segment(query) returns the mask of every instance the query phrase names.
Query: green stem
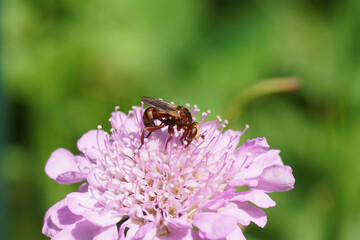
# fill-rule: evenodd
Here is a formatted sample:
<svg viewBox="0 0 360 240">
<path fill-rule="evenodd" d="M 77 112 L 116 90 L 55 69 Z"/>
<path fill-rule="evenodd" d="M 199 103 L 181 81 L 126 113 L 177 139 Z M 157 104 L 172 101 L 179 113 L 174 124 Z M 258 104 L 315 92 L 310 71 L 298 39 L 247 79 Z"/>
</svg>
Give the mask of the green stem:
<svg viewBox="0 0 360 240">
<path fill-rule="evenodd" d="M 229 107 L 225 113 L 225 117 L 229 122 L 233 121 L 241 115 L 246 105 L 250 102 L 257 98 L 270 94 L 280 92 L 290 92 L 298 90 L 300 88 L 300 84 L 299 80 L 293 77 L 287 77 L 283 78 L 274 78 L 265 80 L 258 83 L 240 92 L 235 98 L 234 103 Z"/>
</svg>

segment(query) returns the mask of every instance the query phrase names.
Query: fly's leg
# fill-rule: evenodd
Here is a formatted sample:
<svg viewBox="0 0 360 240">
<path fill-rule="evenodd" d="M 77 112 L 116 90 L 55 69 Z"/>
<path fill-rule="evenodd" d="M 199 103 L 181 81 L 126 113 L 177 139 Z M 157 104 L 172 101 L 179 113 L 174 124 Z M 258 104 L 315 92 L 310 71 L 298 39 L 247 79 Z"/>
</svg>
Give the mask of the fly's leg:
<svg viewBox="0 0 360 240">
<path fill-rule="evenodd" d="M 187 138 L 186 137 L 188 134 L 188 129 L 190 128 L 186 127 L 181 128 L 185 130 L 184 131 L 182 137 L 180 139 L 181 142 L 184 146 L 184 141 L 186 140 L 183 140 Z M 188 145 L 187 143 L 186 147 Z"/>
<path fill-rule="evenodd" d="M 174 130 L 172 125 L 169 125 L 168 130 L 169 136 L 166 142 L 165 147 L 165 151 L 167 154 L 167 146 L 169 142 L 172 138 L 174 134 Z"/>
<path fill-rule="evenodd" d="M 138 151 L 140 150 L 144 143 L 145 133 L 145 131 L 149 131 L 149 133 L 147 137 L 145 138 L 148 138 L 153 131 L 159 129 L 163 128 L 164 126 L 165 125 L 160 125 L 158 126 L 153 126 L 145 127 L 143 131 L 142 130 L 141 140 L 141 144 L 138 149 Z"/>
</svg>

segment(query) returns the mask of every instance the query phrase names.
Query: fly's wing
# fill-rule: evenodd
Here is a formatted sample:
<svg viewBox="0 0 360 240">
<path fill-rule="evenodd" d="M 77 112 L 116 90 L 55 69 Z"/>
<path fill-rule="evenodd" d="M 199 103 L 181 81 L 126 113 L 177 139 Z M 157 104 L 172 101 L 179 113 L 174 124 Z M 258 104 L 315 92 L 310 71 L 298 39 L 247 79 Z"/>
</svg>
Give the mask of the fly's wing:
<svg viewBox="0 0 360 240">
<path fill-rule="evenodd" d="M 162 100 L 149 97 L 142 97 L 141 100 L 143 103 L 148 105 L 159 109 L 172 115 L 176 117 L 179 117 L 179 112 L 176 105 Z"/>
</svg>

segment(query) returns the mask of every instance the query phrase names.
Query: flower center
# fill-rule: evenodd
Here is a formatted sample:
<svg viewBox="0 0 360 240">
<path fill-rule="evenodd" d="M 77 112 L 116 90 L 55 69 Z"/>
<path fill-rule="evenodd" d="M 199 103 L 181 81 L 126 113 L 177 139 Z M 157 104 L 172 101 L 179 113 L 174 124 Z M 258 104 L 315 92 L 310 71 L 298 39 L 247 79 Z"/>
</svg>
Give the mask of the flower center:
<svg viewBox="0 0 360 240">
<path fill-rule="evenodd" d="M 96 162 L 99 170 L 93 175 L 98 184 L 90 184 L 91 191 L 98 192 L 104 199 L 98 199 L 105 207 L 111 207 L 127 215 L 133 220 L 137 219 L 141 222 L 155 221 L 156 217 L 179 217 L 185 214 L 190 218 L 200 204 L 210 199 L 217 193 L 223 190 L 227 180 L 233 171 L 234 158 L 231 157 L 236 146 L 232 148 L 239 136 L 233 136 L 227 144 L 221 143 L 222 132 L 227 122 L 218 117 L 213 124 L 205 125 L 204 120 L 210 111 L 202 113 L 202 118 L 199 124 L 200 132 L 206 137 L 196 139 L 186 149 L 179 141 L 178 136 L 182 134 L 176 131 L 171 141 L 167 152 L 163 152 L 167 131 L 156 131 L 146 140 L 143 147 L 138 154 L 134 155 L 130 153 L 139 146 L 141 128 L 131 128 L 131 122 L 123 122 L 120 126 L 114 116 L 110 119 L 112 126 L 111 135 L 105 133 L 105 139 L 98 139 L 104 142 L 105 148 L 102 153 L 102 158 Z M 132 112 L 126 118 L 134 118 L 135 122 L 142 121 L 136 113 Z M 192 111 L 192 116 L 199 111 L 195 105 Z M 218 146 L 230 146 L 224 151 Z M 122 114 L 116 110 L 115 114 Z"/>
</svg>

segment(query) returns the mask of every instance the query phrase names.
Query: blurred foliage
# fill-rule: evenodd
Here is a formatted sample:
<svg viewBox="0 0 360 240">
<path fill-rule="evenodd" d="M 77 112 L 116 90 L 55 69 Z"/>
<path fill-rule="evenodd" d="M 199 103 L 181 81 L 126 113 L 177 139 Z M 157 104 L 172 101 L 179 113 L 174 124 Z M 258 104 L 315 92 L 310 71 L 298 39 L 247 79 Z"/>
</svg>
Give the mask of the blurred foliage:
<svg viewBox="0 0 360 240">
<path fill-rule="evenodd" d="M 291 192 L 271 194 L 279 206 L 267 210 L 269 223 L 264 230 L 252 225 L 245 232 L 248 239 L 291 239 L 295 240 L 350 239 L 360 235 L 360 190 L 360 108 L 360 0 L 344 0 L 239 1 L 233 0 L 129 1 L 69 0 L 3 0 L 1 12 L 1 68 L 8 112 L 2 119 L 9 118 L 9 140 L 1 160 L 0 173 L 8 206 L 2 206 L 7 212 L 8 233 L 11 239 L 48 239 L 41 235 L 43 214 L 51 206 L 77 187 L 58 185 L 44 174 L 44 166 L 52 151 L 62 146 L 77 154 L 76 141 L 84 133 L 100 124 L 109 129 L 108 117 L 116 104 L 126 113 L 133 105 L 139 105 L 141 95 L 157 97 L 183 104 L 197 104 L 201 110 L 211 109 L 213 118 L 224 115 L 232 106 L 241 106 L 240 114 L 229 124 L 230 128 L 243 129 L 246 123 L 251 126 L 243 138 L 266 136 L 271 147 L 281 149 L 284 163 L 293 167 L 297 185 Z M 248 97 L 254 86 L 269 78 L 294 76 L 301 80 L 302 87 L 298 92 L 269 94 L 264 96 Z M 6 103 L 2 100 L 2 109 Z"/>
</svg>

